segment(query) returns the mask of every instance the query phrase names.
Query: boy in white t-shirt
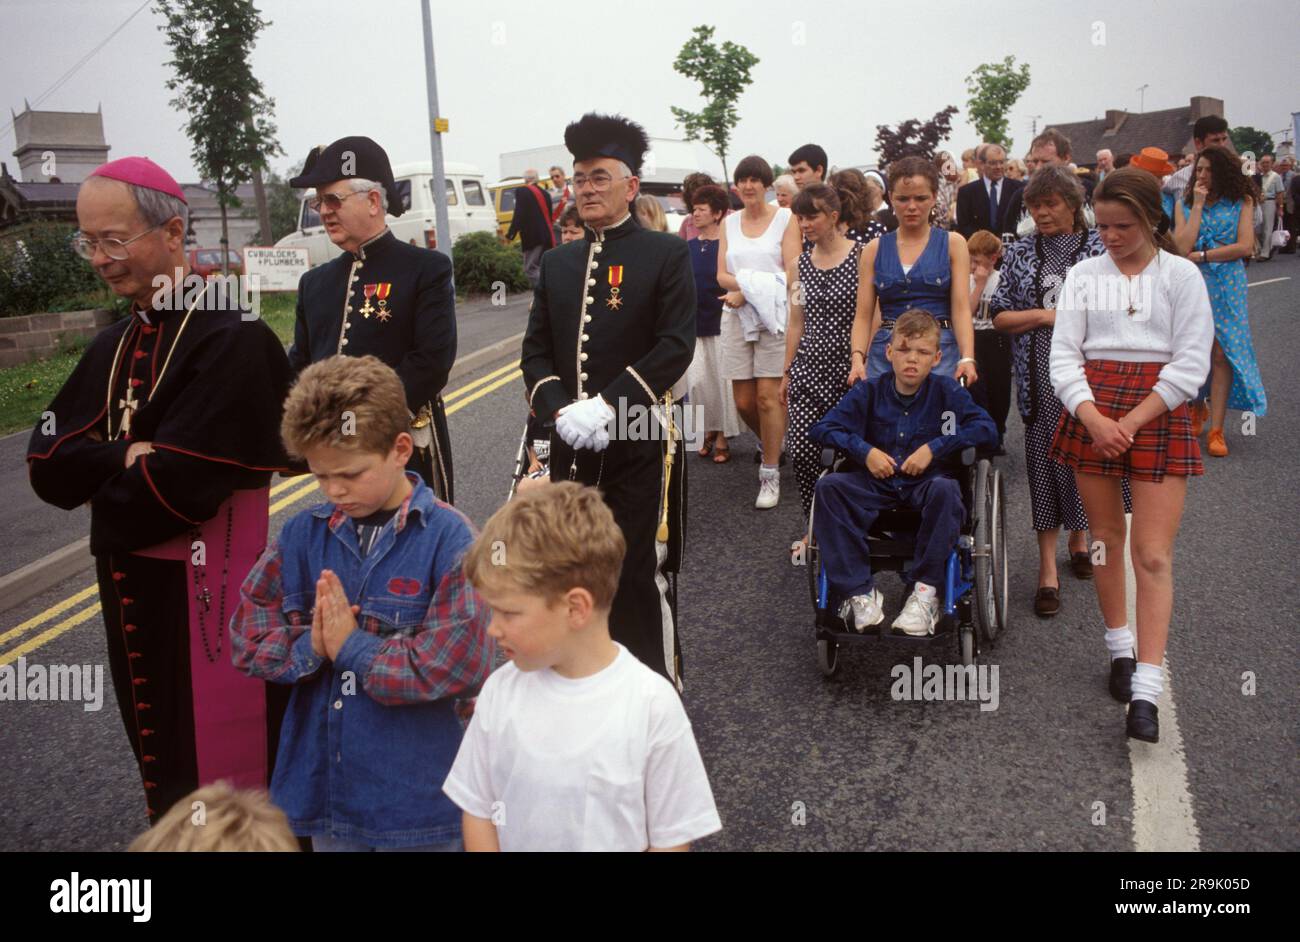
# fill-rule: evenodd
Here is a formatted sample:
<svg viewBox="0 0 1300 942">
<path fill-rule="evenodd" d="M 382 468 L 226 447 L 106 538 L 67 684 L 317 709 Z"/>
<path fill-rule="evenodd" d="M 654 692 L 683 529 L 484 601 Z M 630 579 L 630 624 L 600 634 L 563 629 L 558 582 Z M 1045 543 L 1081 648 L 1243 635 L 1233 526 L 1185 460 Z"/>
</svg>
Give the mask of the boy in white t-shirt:
<svg viewBox="0 0 1300 942">
<path fill-rule="evenodd" d="M 674 687 L 610 638 L 609 616 L 625 551 L 623 536 L 598 491 L 569 481 L 518 495 L 491 517 L 462 563 L 467 578 L 493 610 L 489 632 L 510 660 L 487 679 L 443 791 L 462 809 L 465 850 L 603 851 L 688 850 L 690 842 L 719 831 L 721 824 L 689 721 Z"/>
</svg>

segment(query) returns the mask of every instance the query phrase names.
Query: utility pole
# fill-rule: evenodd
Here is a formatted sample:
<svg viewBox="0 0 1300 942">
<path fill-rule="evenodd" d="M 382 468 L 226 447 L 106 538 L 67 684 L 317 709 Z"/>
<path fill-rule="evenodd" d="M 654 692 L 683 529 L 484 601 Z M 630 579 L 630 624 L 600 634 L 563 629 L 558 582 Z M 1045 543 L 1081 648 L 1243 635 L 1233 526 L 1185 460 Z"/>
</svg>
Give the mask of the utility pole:
<svg viewBox="0 0 1300 942">
<path fill-rule="evenodd" d="M 422 0 L 422 10 L 427 91 L 428 114 L 432 163 L 432 194 L 435 206 L 437 247 L 451 259 L 452 249 L 446 200 L 446 182 L 441 135 L 446 126 L 439 116 L 431 15 L 429 0 Z"/>
<path fill-rule="evenodd" d="M 1144 100 L 1145 90 L 1149 87 L 1149 83 L 1145 83 L 1137 89 L 1140 94 L 1140 104 L 1139 113 L 1144 113 Z"/>
<path fill-rule="evenodd" d="M 1031 115 L 1031 132 L 1033 136 L 1037 136 L 1037 122 L 1043 115 Z"/>
</svg>

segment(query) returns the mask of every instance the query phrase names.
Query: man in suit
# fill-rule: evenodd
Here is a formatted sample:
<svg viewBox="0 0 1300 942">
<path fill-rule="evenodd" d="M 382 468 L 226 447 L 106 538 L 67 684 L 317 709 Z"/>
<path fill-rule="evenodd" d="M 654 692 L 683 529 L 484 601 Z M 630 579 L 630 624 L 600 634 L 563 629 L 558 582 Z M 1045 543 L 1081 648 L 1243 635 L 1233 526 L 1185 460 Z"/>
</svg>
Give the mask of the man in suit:
<svg viewBox="0 0 1300 942">
<path fill-rule="evenodd" d="M 1023 182 L 1005 178 L 1006 155 L 1004 149 L 996 144 L 986 144 L 977 149 L 976 158 L 980 171 L 980 178 L 959 188 L 957 196 L 957 231 L 967 239 L 976 231 L 987 230 L 999 236 L 1012 229 L 1007 211 L 1013 199 L 1024 186 Z"/>
<path fill-rule="evenodd" d="M 535 289 L 540 275 L 541 253 L 555 245 L 552 223 L 552 206 L 549 195 L 537 185 L 538 173 L 535 169 L 527 169 L 524 174 L 524 185 L 515 189 L 513 218 L 506 236 L 507 242 L 519 235 L 523 251 L 525 273 Z"/>
</svg>

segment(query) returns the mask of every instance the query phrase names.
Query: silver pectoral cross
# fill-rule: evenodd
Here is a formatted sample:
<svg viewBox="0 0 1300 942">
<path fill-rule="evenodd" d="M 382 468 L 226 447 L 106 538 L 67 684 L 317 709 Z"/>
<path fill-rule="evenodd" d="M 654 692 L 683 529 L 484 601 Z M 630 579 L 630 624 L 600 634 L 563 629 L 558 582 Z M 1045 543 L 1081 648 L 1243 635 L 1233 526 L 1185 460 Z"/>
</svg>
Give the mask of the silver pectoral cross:
<svg viewBox="0 0 1300 942">
<path fill-rule="evenodd" d="M 123 409 L 121 429 L 123 436 L 129 437 L 131 430 L 132 420 L 135 410 L 139 407 L 139 403 L 135 398 L 134 389 L 130 386 L 128 380 L 128 384 L 125 398 L 119 400 L 119 408 Z"/>
</svg>

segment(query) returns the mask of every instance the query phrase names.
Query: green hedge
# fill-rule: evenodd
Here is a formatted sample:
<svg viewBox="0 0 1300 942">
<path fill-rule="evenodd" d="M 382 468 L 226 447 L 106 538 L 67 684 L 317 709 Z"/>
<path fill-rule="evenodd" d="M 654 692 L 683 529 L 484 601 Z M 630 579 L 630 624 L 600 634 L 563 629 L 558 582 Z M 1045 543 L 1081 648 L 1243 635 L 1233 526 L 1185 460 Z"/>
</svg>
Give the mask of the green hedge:
<svg viewBox="0 0 1300 942">
<path fill-rule="evenodd" d="M 523 269 L 522 253 L 518 245 L 503 245 L 493 232 L 472 232 L 462 236 L 453 244 L 454 276 L 458 292 L 468 293 L 490 293 L 496 290 L 497 283 L 502 283 L 507 291 L 523 291 L 530 287 Z"/>
<path fill-rule="evenodd" d="M 40 312 L 75 309 L 91 297 L 100 298 L 105 302 L 111 297 L 89 264 L 74 253 L 70 244 L 75 228 L 67 224 L 54 222 L 38 222 L 6 231 L 0 241 L 0 316 L 13 316 Z"/>
</svg>

